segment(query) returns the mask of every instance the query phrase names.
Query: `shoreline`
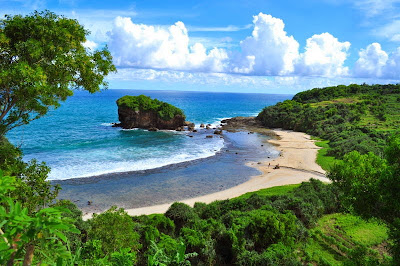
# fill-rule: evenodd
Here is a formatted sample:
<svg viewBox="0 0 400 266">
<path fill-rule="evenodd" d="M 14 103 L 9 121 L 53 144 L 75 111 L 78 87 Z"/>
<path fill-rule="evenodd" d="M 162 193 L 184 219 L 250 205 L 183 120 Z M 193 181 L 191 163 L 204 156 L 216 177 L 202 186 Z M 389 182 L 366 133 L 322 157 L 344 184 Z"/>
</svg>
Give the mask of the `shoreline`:
<svg viewBox="0 0 400 266">
<path fill-rule="evenodd" d="M 297 184 L 312 178 L 318 179 L 324 182 L 330 182 L 325 176 L 325 171 L 315 162 L 317 152 L 320 148 L 316 146 L 310 136 L 301 132 L 296 132 L 278 129 L 269 130 L 255 125 L 248 125 L 240 123 L 240 125 L 235 124 L 233 127 L 225 127 L 224 130 L 237 130 L 244 129 L 250 132 L 256 132 L 262 134 L 275 135 L 277 139 L 273 139 L 266 141 L 275 146 L 281 153 L 279 157 L 275 159 L 268 159 L 258 162 L 247 162 L 247 166 L 255 168 L 261 172 L 261 174 L 250 178 L 249 180 L 243 183 L 225 190 L 197 197 L 182 200 L 178 201 L 193 206 L 195 202 L 210 203 L 217 200 L 223 200 L 237 197 L 248 192 L 256 191 L 264 188 L 292 184 Z M 124 209 L 130 216 L 136 216 L 146 214 L 165 213 L 173 202 L 168 203 L 144 207 L 129 209 Z M 82 217 L 86 220 L 91 218 L 93 213 L 87 213 Z M 279 165 L 281 169 L 273 169 L 274 165 Z"/>
</svg>

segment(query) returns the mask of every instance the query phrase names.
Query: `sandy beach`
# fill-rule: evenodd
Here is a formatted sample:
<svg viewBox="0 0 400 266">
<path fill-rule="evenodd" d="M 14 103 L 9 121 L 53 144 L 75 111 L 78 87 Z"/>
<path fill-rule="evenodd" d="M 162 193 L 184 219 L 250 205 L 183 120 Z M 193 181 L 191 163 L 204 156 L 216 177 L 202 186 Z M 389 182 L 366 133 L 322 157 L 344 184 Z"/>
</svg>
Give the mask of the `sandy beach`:
<svg viewBox="0 0 400 266">
<path fill-rule="evenodd" d="M 259 190 L 265 188 L 290 184 L 298 184 L 311 178 L 318 179 L 324 182 L 330 182 L 325 176 L 325 171 L 315 162 L 318 148 L 308 134 L 300 132 L 296 132 L 278 129 L 270 130 L 276 137 L 268 142 L 276 146 L 276 149 L 280 151 L 280 156 L 273 160 L 268 159 L 258 162 L 249 162 L 247 165 L 258 169 L 262 174 L 251 178 L 246 182 L 234 187 L 214 193 L 179 201 L 192 206 L 197 202 L 210 203 L 217 200 L 223 200 L 240 196 L 245 193 Z M 173 202 L 170 203 L 131 209 L 126 209 L 127 213 L 132 216 L 166 212 Z M 88 219 L 92 217 L 92 213 L 84 214 L 84 219 Z M 264 133 L 265 129 L 260 129 L 260 133 Z M 275 165 L 279 165 L 279 169 L 274 169 Z M 251 130 L 258 131 L 256 127 Z"/>
</svg>

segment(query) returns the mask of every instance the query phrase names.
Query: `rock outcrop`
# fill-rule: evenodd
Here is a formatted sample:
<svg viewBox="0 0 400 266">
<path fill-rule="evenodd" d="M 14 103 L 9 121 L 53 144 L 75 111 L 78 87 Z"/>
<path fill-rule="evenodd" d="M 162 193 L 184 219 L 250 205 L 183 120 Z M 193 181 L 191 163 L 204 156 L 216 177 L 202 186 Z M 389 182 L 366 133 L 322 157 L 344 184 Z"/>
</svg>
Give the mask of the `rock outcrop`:
<svg viewBox="0 0 400 266">
<path fill-rule="evenodd" d="M 149 129 L 169 129 L 174 130 L 184 126 L 185 122 L 185 116 L 181 109 L 164 102 L 142 95 L 138 96 L 125 96 L 117 100 L 119 121 L 121 122 L 116 125 L 126 129 L 138 128 Z"/>
</svg>

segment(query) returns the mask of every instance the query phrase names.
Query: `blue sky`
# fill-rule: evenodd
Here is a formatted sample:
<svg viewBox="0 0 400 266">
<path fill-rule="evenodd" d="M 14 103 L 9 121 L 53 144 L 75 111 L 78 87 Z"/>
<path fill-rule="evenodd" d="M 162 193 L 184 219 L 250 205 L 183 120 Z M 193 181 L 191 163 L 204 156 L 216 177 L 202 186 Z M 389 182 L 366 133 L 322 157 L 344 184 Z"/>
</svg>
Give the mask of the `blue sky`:
<svg viewBox="0 0 400 266">
<path fill-rule="evenodd" d="M 10 1 L 0 0 L 0 14 L 27 14 L 33 11 L 46 9 L 77 19 L 91 31 L 86 45 L 92 49 L 108 45 L 119 71 L 108 78 L 112 88 L 165 89 L 279 93 L 293 93 L 310 88 L 353 83 L 398 83 L 400 78 L 400 0 L 314 0 L 298 1 L 286 0 L 276 1 L 268 0 L 244 1 L 240 0 L 222 1 L 156 1 L 152 0 L 142 1 L 90 1 L 70 0 L 48 1 L 42 0 L 24 1 L 20 0 Z"/>
</svg>

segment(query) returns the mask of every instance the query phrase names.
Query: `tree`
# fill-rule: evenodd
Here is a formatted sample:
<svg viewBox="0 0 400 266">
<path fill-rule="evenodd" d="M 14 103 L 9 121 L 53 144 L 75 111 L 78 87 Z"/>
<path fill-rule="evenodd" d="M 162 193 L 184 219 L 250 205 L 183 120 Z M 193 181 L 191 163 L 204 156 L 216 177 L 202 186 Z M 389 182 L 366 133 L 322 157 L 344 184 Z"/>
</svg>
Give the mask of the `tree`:
<svg viewBox="0 0 400 266">
<path fill-rule="evenodd" d="M 104 80 L 104 76 L 116 71 L 110 53 L 106 47 L 101 50 L 93 51 L 86 49 L 83 45 L 89 32 L 80 25 L 77 20 L 65 18 L 49 11 L 35 12 L 26 16 L 17 15 L 13 16 L 7 15 L 0 22 L 0 135 L 4 135 L 8 131 L 18 126 L 23 125 L 46 114 L 50 108 L 57 108 L 67 97 L 72 95 L 74 89 L 82 89 L 93 93 L 108 85 Z"/>
<path fill-rule="evenodd" d="M 362 155 L 355 151 L 345 155 L 343 161 L 336 164 L 331 170 L 328 176 L 333 182 L 333 185 L 339 188 L 343 193 L 341 198 L 343 205 L 365 217 L 376 217 L 386 222 L 390 228 L 390 233 L 393 243 L 392 253 L 394 261 L 396 265 L 400 264 L 400 160 L 400 133 L 392 135 L 389 139 L 385 151 L 385 159 L 371 153 Z"/>
<path fill-rule="evenodd" d="M 0 171 L 0 265 L 13 265 L 18 261 L 23 260 L 23 265 L 31 265 L 34 258 L 34 254 L 38 254 L 41 260 L 55 255 L 54 259 L 63 258 L 69 258 L 71 255 L 66 248 L 64 244 L 67 239 L 64 233 L 69 232 L 80 233 L 71 222 L 71 220 L 62 215 L 69 210 L 58 207 L 42 209 L 34 214 L 29 214 L 28 209 L 23 207 L 21 203 L 15 200 L 15 198 L 9 196 L 9 192 L 15 189 L 15 178 L 6 176 Z"/>
</svg>

